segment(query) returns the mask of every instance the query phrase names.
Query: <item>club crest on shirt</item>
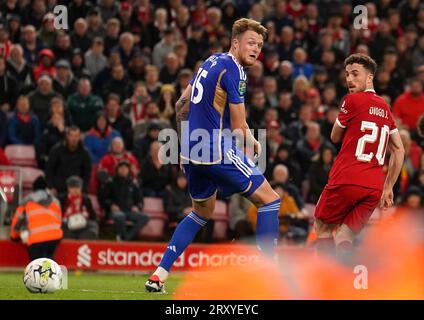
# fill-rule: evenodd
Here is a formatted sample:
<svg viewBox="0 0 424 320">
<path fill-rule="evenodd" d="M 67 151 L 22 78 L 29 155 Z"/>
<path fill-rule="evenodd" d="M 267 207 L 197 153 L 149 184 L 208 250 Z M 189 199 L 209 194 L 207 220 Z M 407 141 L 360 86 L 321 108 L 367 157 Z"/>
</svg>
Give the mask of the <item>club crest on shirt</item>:
<svg viewBox="0 0 424 320">
<path fill-rule="evenodd" d="M 246 90 L 246 82 L 244 81 L 239 81 L 239 93 L 242 97 L 245 94 Z"/>
</svg>

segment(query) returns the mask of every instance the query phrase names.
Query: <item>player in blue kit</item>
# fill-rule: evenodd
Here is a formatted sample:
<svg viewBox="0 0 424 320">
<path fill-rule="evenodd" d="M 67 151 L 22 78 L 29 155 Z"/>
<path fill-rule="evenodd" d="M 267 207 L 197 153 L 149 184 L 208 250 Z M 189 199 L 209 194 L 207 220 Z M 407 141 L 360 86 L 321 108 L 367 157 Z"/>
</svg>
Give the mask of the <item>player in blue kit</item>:
<svg viewBox="0 0 424 320">
<path fill-rule="evenodd" d="M 259 156 L 261 152 L 261 145 L 253 136 L 246 122 L 246 114 L 244 100 L 247 79 L 244 67 L 252 66 L 260 54 L 267 31 L 259 22 L 244 18 L 236 21 L 232 29 L 231 50 L 227 53 L 214 54 L 204 62 L 176 104 L 177 114 L 177 121 L 181 144 L 181 158 L 188 181 L 193 209 L 178 225 L 171 239 L 158 268 L 145 284 L 146 290 L 152 292 L 160 292 L 164 290 L 164 283 L 175 260 L 179 257 L 212 215 L 215 207 L 217 189 L 221 190 L 225 197 L 239 192 L 258 207 L 258 212 L 256 232 L 257 243 L 260 250 L 268 254 L 272 254 L 277 243 L 279 228 L 278 213 L 280 205 L 280 198 L 252 161 L 241 151 L 237 148 L 234 136 L 231 132 L 237 132 L 239 137 L 254 149 L 255 155 Z"/>
</svg>

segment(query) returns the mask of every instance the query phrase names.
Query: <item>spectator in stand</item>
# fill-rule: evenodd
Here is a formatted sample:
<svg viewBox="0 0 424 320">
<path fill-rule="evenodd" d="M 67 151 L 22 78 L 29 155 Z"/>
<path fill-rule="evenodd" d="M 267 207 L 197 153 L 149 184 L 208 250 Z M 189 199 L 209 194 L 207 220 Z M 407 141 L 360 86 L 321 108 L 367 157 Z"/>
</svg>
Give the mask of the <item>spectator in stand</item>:
<svg viewBox="0 0 424 320">
<path fill-rule="evenodd" d="M 327 141 L 331 141 L 331 134 L 332 128 L 337 118 L 339 111 L 339 107 L 335 105 L 330 105 L 326 111 L 325 115 L 325 119 L 321 122 L 321 131 L 322 135 Z"/>
<path fill-rule="evenodd" d="M 121 112 L 120 101 L 121 101 L 118 95 L 112 93 L 108 96 L 105 108 L 105 112 L 108 119 L 109 123 L 113 128 L 119 132 L 123 139 L 125 143 L 125 147 L 131 151 L 133 147 L 133 133 L 131 121 Z"/>
<path fill-rule="evenodd" d="M 28 94 L 28 97 L 30 104 L 31 109 L 34 113 L 39 119 L 43 128 L 48 119 L 50 104 L 51 100 L 56 97 L 60 96 L 53 90 L 52 81 L 49 75 L 43 75 L 38 78 L 37 83 L 37 88 Z"/>
<path fill-rule="evenodd" d="M 301 139 L 305 134 L 306 133 L 307 125 L 312 119 L 313 113 L 312 107 L 309 105 L 305 104 L 300 108 L 299 115 L 299 119 L 289 124 L 287 131 L 285 133 L 286 137 L 289 139 L 294 143 L 295 143 Z"/>
<path fill-rule="evenodd" d="M 286 166 L 282 164 L 281 164 L 274 166 L 273 173 L 271 183 L 271 184 L 278 183 L 282 184 L 290 196 L 292 196 L 295 201 L 298 208 L 302 209 L 304 206 L 304 202 L 299 191 L 299 190 L 293 183 L 289 182 L 289 172 Z"/>
<path fill-rule="evenodd" d="M 84 55 L 84 58 L 87 70 L 89 71 L 92 80 L 94 80 L 96 76 L 101 70 L 107 66 L 107 57 L 103 54 L 104 46 L 104 39 L 97 37 L 92 40 L 90 51 L 89 49 Z"/>
<path fill-rule="evenodd" d="M 48 13 L 46 14 L 45 14 L 42 21 L 42 25 L 38 32 L 37 37 L 42 40 L 43 44 L 48 48 L 52 48 L 54 46 L 58 32 L 58 31 L 55 27 L 54 21 L 56 16 L 52 13 Z"/>
<path fill-rule="evenodd" d="M 90 154 L 92 163 L 97 164 L 103 156 L 107 154 L 111 143 L 114 138 L 120 136 L 119 132 L 112 128 L 109 123 L 106 114 L 103 112 L 99 112 L 95 120 L 94 125 L 87 133 L 84 139 L 84 144 L 88 150 Z"/>
<path fill-rule="evenodd" d="M 34 82 L 32 69 L 25 59 L 23 54 L 24 54 L 22 46 L 19 44 L 14 44 L 11 48 L 9 57 L 7 61 L 7 69 L 10 73 L 17 81 L 18 93 L 23 93 L 27 92 L 28 88 L 32 86 Z"/>
<path fill-rule="evenodd" d="M 113 219 L 118 241 L 123 240 L 135 240 L 137 237 L 139 232 L 147 223 L 149 219 L 146 215 L 142 213 L 143 205 L 143 197 L 139 188 L 132 180 L 130 174 L 130 164 L 124 160 L 118 163 L 115 175 L 111 181 L 107 183 L 105 187 L 99 191 L 99 201 L 106 212 L 108 218 Z M 126 221 L 130 221 L 133 222 L 133 226 L 127 232 L 126 225 Z"/>
<path fill-rule="evenodd" d="M 134 37 L 132 33 L 128 32 L 125 32 L 120 35 L 119 41 L 119 45 L 111 50 L 114 51 L 118 51 L 120 55 L 121 62 L 125 69 L 129 67 L 128 66 L 129 62 L 134 55 L 138 53 L 140 49 L 135 45 L 134 41 Z"/>
<path fill-rule="evenodd" d="M 424 34 L 422 34 L 418 40 L 418 45 L 415 49 L 412 54 L 412 68 L 414 68 L 414 69 L 424 64 Z"/>
<path fill-rule="evenodd" d="M 116 167 L 121 160 L 125 160 L 129 162 L 130 166 L 130 172 L 132 177 L 135 178 L 138 176 L 140 169 L 139 163 L 130 151 L 126 151 L 122 137 L 117 137 L 112 140 L 110 147 L 110 151 L 105 155 L 100 160 L 98 168 L 98 172 L 105 172 L 109 177 L 113 177 L 116 171 Z"/>
<path fill-rule="evenodd" d="M 111 50 L 119 44 L 120 22 L 117 18 L 112 18 L 108 20 L 107 19 L 106 30 L 106 36 L 104 39 L 104 54 L 108 57 L 111 51 Z"/>
<path fill-rule="evenodd" d="M 140 164 L 144 162 L 148 158 L 151 143 L 158 140 L 159 133 L 162 128 L 159 122 L 153 121 L 147 126 L 147 133 L 135 140 L 134 149 L 134 154 Z"/>
<path fill-rule="evenodd" d="M 67 104 L 68 110 L 70 111 L 72 119 L 75 125 L 79 127 L 83 133 L 91 128 L 95 122 L 96 117 L 98 112 L 103 109 L 103 103 L 101 98 L 91 92 L 92 88 L 91 85 L 90 80 L 86 78 L 81 78 L 78 83 L 78 91 L 68 97 Z"/>
<path fill-rule="evenodd" d="M 393 115 L 407 128 L 415 132 L 415 130 L 419 116 L 424 113 L 424 100 L 423 85 L 420 80 L 416 79 L 412 79 L 409 83 L 409 90 L 398 97 L 394 103 L 393 108 Z"/>
<path fill-rule="evenodd" d="M 295 78 L 300 75 L 302 75 L 309 79 L 313 76 L 314 70 L 313 65 L 307 62 L 308 57 L 306 52 L 303 48 L 299 47 L 294 50 L 293 57 L 293 70 L 292 77 Z"/>
<path fill-rule="evenodd" d="M 336 151 L 331 145 L 327 144 L 321 148 L 319 158 L 312 162 L 308 174 L 308 184 L 309 190 L 306 198 L 306 202 L 316 204 L 318 201 L 322 191 L 327 183 L 329 175 L 330 170 L 332 166 L 335 156 Z"/>
<path fill-rule="evenodd" d="M 189 213 L 193 210 L 192 203 L 190 195 L 188 191 L 187 183 L 187 179 L 184 173 L 178 172 L 172 184 L 166 188 L 165 193 L 163 197 L 164 209 L 167 214 L 168 214 L 169 222 L 180 222 Z"/>
<path fill-rule="evenodd" d="M 128 77 L 125 73 L 124 68 L 122 64 L 114 64 L 111 69 L 111 77 L 104 85 L 102 91 L 102 96 L 105 101 L 109 94 L 113 93 L 119 96 L 120 100 L 124 101 L 125 99 L 131 95 L 132 91 L 132 85 Z"/>
<path fill-rule="evenodd" d="M 30 109 L 29 99 L 25 96 L 19 96 L 16 105 L 16 109 L 12 117 L 8 121 L 7 127 L 8 129 L 8 140 L 10 144 L 30 145 L 34 145 L 38 143 L 40 139 L 40 123 L 37 116 L 33 114 L 33 113 Z"/>
<path fill-rule="evenodd" d="M 81 138 L 81 133 L 79 128 L 75 126 L 71 126 L 66 129 L 66 133 L 64 141 L 54 146 L 50 151 L 45 171 L 48 185 L 54 194 L 58 194 L 66 192 L 66 181 L 69 177 L 77 175 L 84 180 L 83 190 L 87 189 L 91 171 L 91 161 L 89 152 L 82 143 Z"/>
<path fill-rule="evenodd" d="M 321 135 L 320 131 L 320 127 L 318 123 L 312 121 L 307 124 L 307 128 L 306 132 L 305 137 L 298 141 L 296 145 L 296 150 L 297 158 L 301 167 L 303 173 L 307 173 L 310 167 L 312 160 L 319 155 L 319 150 L 326 142 Z"/>
<path fill-rule="evenodd" d="M 155 45 L 152 53 L 153 61 L 154 65 L 160 70 L 163 66 L 165 62 L 165 57 L 170 53 L 174 51 L 175 41 L 174 31 L 172 29 L 168 28 L 164 30 L 164 34 L 162 40 Z"/>
<path fill-rule="evenodd" d="M 159 81 L 163 83 L 164 84 L 170 84 L 174 83 L 177 79 L 180 68 L 178 63 L 178 59 L 177 55 L 173 52 L 170 52 L 165 56 L 163 68 L 162 66 L 159 77 Z"/>
<path fill-rule="evenodd" d="M 122 108 L 123 112 L 130 118 L 133 128 L 139 124 L 145 121 L 146 117 L 146 106 L 147 102 L 151 101 L 151 98 L 144 83 L 140 81 L 135 84 L 132 96 L 124 101 Z"/>
<path fill-rule="evenodd" d="M 160 150 L 162 146 L 162 142 L 155 141 L 150 144 L 149 155 L 146 160 L 141 163 L 140 184 L 142 186 L 144 195 L 151 197 L 163 197 L 167 186 L 169 186 L 172 182 L 172 168 L 170 164 L 163 164 L 160 158 L 162 156 Z"/>
<path fill-rule="evenodd" d="M 6 113 L 0 108 L 0 147 L 2 147 L 6 145 L 7 137 L 7 123 L 8 121 Z"/>
<path fill-rule="evenodd" d="M 279 226 L 280 234 L 299 242 L 306 240 L 309 222 L 308 221 L 300 210 L 292 196 L 288 193 L 283 184 L 279 183 L 271 183 L 273 189 L 279 194 L 281 201 L 278 216 L 280 222 Z M 255 232 L 257 221 L 257 208 L 253 205 L 251 205 L 248 210 L 247 215 L 251 227 Z"/>
<path fill-rule="evenodd" d="M 145 69 L 145 82 L 147 89 L 148 93 L 152 99 L 153 100 L 157 101 L 160 95 L 160 92 L 162 84 L 159 80 L 159 72 L 157 67 L 153 65 L 147 65 Z"/>
<path fill-rule="evenodd" d="M 263 123 L 265 114 L 266 106 L 266 101 L 264 92 L 260 90 L 255 90 L 252 94 L 250 104 L 249 115 L 249 119 L 252 126 L 251 129 L 256 129 L 263 128 Z"/>
<path fill-rule="evenodd" d="M 47 74 L 52 78 L 54 77 L 56 73 L 56 69 L 54 64 L 55 60 L 54 52 L 50 49 L 44 49 L 40 51 L 39 56 L 39 63 L 34 69 L 34 78 L 36 82 L 42 74 Z"/>
<path fill-rule="evenodd" d="M 249 240 L 249 238 L 253 236 L 253 231 L 249 223 L 247 215 L 248 210 L 251 205 L 251 202 L 240 194 L 235 194 L 230 198 L 229 207 L 229 221 L 230 239 L 234 238 L 236 240 Z"/>
<path fill-rule="evenodd" d="M 60 32 L 59 32 L 56 39 L 56 43 L 53 49 L 55 55 L 56 61 L 63 60 L 70 61 L 72 56 L 72 45 L 70 36 L 63 31 L 62 31 Z"/>
<path fill-rule="evenodd" d="M 143 121 L 139 124 L 134 127 L 134 136 L 136 140 L 139 136 L 143 136 L 147 131 L 148 127 L 151 122 L 158 122 L 161 126 L 162 128 L 169 127 L 168 123 L 164 122 L 160 120 L 160 110 L 158 104 L 154 101 L 150 101 L 146 103 L 146 107 L 145 120 Z"/>
<path fill-rule="evenodd" d="M 291 144 L 287 142 L 283 142 L 279 147 L 276 153 L 276 156 L 272 164 L 273 165 L 268 166 L 265 173 L 267 178 L 272 181 L 272 176 L 274 168 L 278 165 L 281 164 L 285 165 L 290 173 L 290 181 L 300 189 L 302 182 L 302 175 L 300 167 L 298 163 L 294 158 Z"/>
<path fill-rule="evenodd" d="M 72 72 L 75 76 L 75 77 L 79 79 L 84 78 L 90 78 L 90 76 L 87 69 L 85 68 L 85 64 L 83 52 L 78 48 L 77 48 L 73 50 L 71 58 L 71 64 Z"/>
<path fill-rule="evenodd" d="M 90 2 L 85 1 L 81 0 L 71 0 L 68 8 L 69 20 L 69 25 L 74 26 L 75 21 L 79 18 L 86 17 L 88 13 L 92 7 L 92 3 Z"/>
<path fill-rule="evenodd" d="M 408 213 L 409 215 L 413 214 L 416 215 L 421 218 L 422 212 L 424 208 L 424 195 L 419 188 L 415 187 L 410 187 L 403 198 L 401 205 L 402 207 L 408 209 Z"/>
<path fill-rule="evenodd" d="M 292 76 L 293 68 L 291 61 L 285 60 L 280 63 L 278 71 L 278 87 L 280 91 L 288 92 L 292 92 L 293 88 L 293 80 Z"/>
<path fill-rule="evenodd" d="M 34 67 L 38 61 L 39 53 L 44 47 L 41 40 L 36 37 L 36 28 L 32 25 L 26 25 L 23 29 L 23 36 L 22 45 L 24 52 L 24 57 L 25 59 L 31 67 Z"/>
<path fill-rule="evenodd" d="M 159 115 L 161 121 L 170 125 L 174 123 L 175 121 L 175 116 L 174 118 L 175 113 L 174 108 L 176 102 L 175 89 L 173 85 L 169 84 L 164 84 L 161 89 L 161 95 L 159 99 L 158 104 L 160 113 L 160 117 Z"/>
<path fill-rule="evenodd" d="M 8 31 L 3 23 L 0 23 L 0 56 L 5 57 L 3 58 L 8 59 L 10 53 L 10 49 L 12 45 L 12 43 L 9 39 L 9 35 Z"/>
<path fill-rule="evenodd" d="M 83 193 L 82 189 L 83 187 L 83 180 L 77 176 L 71 176 L 66 180 L 67 192 L 59 196 L 60 201 L 63 214 L 63 222 L 62 227 L 65 239 L 90 240 L 94 240 L 98 238 L 99 233 L 99 229 L 96 212 L 94 210 L 90 199 L 87 194 Z"/>
<path fill-rule="evenodd" d="M 6 69 L 6 61 L 5 57 L 0 56 L 0 109 L 7 112 L 12 109 L 16 102 L 16 98 L 18 93 L 19 87 L 17 81 L 10 72 Z"/>
<path fill-rule="evenodd" d="M 294 31 L 292 27 L 287 25 L 281 29 L 280 44 L 278 45 L 278 49 L 280 60 L 287 60 L 292 61 L 293 59 L 294 50 L 296 49 L 296 45 L 294 43 Z M 279 30 L 278 27 L 277 30 Z"/>
<path fill-rule="evenodd" d="M 89 39 L 92 39 L 96 37 L 104 37 L 106 33 L 106 30 L 103 24 L 103 22 L 98 8 L 96 7 L 91 9 L 88 13 L 87 18 L 87 35 Z"/>
<path fill-rule="evenodd" d="M 13 43 L 19 43 L 21 39 L 21 28 L 22 30 L 21 20 L 20 16 L 16 14 L 6 14 L 7 24 L 7 28 L 9 35 L 9 40 Z M 14 0 L 12 0 L 13 3 Z"/>
<path fill-rule="evenodd" d="M 36 157 L 39 168 L 44 169 L 47 162 L 50 151 L 55 145 L 59 143 L 65 139 L 65 127 L 71 125 L 71 121 L 70 117 L 69 112 L 65 109 L 63 100 L 57 97 L 56 97 L 51 100 L 50 106 L 49 119 L 41 135 L 40 142 L 36 146 Z"/>
<path fill-rule="evenodd" d="M 265 95 L 266 100 L 266 104 L 272 108 L 273 108 L 277 107 L 278 103 L 278 88 L 277 81 L 275 77 L 268 76 L 264 78 L 264 88 L 263 88 Z"/>
<path fill-rule="evenodd" d="M 86 20 L 82 17 L 80 17 L 74 22 L 73 26 L 74 26 L 72 34 L 71 32 L 71 37 L 72 47 L 75 49 L 79 49 L 84 52 L 86 52 L 89 48 L 91 43 L 90 39 L 87 34 L 88 26 Z"/>
<path fill-rule="evenodd" d="M 61 95 L 65 100 L 72 94 L 76 92 L 78 83 L 71 71 L 71 66 L 67 60 L 61 60 L 57 61 L 56 66 L 56 74 L 53 80 L 53 85 L 54 91 Z"/>
</svg>

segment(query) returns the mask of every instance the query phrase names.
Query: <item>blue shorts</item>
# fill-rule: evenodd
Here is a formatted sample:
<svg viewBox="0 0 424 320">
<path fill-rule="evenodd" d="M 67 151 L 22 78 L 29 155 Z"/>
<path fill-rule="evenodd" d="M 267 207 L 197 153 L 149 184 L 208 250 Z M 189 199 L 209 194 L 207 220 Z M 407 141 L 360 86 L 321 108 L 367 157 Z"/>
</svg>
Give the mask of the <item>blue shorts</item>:
<svg viewBox="0 0 424 320">
<path fill-rule="evenodd" d="M 235 153 L 232 149 L 229 154 L 227 153 L 221 163 L 210 165 L 200 165 L 191 163 L 184 164 L 184 168 L 188 181 L 188 186 L 191 197 L 195 201 L 202 201 L 206 200 L 215 194 L 219 188 L 224 197 L 228 197 L 235 193 L 239 193 L 247 197 L 254 193 L 265 180 L 263 175 L 252 161 L 245 155 L 237 150 Z"/>
</svg>

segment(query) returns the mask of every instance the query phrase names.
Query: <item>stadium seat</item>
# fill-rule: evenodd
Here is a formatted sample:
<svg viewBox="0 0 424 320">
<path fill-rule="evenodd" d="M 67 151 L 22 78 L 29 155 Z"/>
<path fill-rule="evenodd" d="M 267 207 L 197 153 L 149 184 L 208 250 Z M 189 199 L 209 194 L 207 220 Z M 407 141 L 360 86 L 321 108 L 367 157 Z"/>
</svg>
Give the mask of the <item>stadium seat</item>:
<svg viewBox="0 0 424 320">
<path fill-rule="evenodd" d="M 219 200 L 216 201 L 215 209 L 214 214 L 213 212 L 212 218 L 214 221 L 213 239 L 218 241 L 227 240 L 228 238 L 227 231 L 228 233 L 228 221 L 229 219 L 228 206 L 226 202 Z"/>
<path fill-rule="evenodd" d="M 156 240 L 164 240 L 165 235 L 164 231 L 168 220 L 168 215 L 165 213 L 163 203 L 161 198 L 145 197 L 144 202 L 143 212 L 148 215 L 150 219 L 146 226 L 141 229 L 139 233 L 139 237 L 143 239 Z"/>
<path fill-rule="evenodd" d="M 7 145 L 5 149 L 5 153 L 12 165 L 30 167 L 36 167 L 37 165 L 35 153 L 35 147 L 32 145 Z"/>
<path fill-rule="evenodd" d="M 0 166 L 0 187 L 3 191 L 6 196 L 7 200 L 7 201 L 10 205 L 13 201 L 17 192 L 18 187 L 19 189 L 19 179 L 18 170 L 4 166 Z"/>
<path fill-rule="evenodd" d="M 33 190 L 32 189 L 32 185 L 35 180 L 40 176 L 44 176 L 44 172 L 41 170 L 35 168 L 29 167 L 21 167 L 22 185 L 23 189 L 25 192 Z"/>
</svg>

